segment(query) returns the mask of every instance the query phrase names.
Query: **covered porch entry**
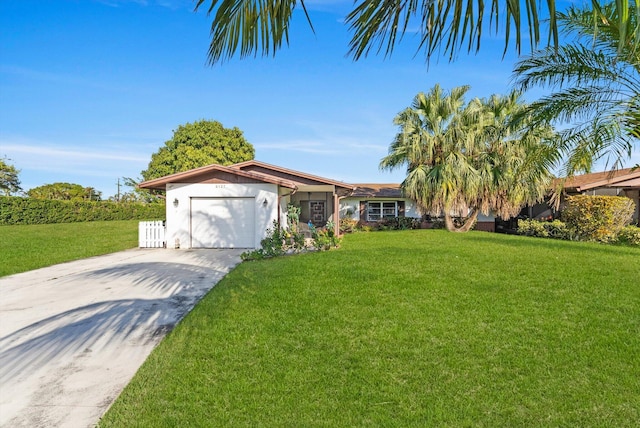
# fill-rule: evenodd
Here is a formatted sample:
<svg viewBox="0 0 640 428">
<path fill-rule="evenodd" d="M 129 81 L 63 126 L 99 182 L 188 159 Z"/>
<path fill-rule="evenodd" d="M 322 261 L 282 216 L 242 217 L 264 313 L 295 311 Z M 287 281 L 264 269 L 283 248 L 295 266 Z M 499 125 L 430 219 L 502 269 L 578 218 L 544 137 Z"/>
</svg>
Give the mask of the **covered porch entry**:
<svg viewBox="0 0 640 428">
<path fill-rule="evenodd" d="M 286 214 L 288 204 L 301 208 L 299 221 L 303 226 L 302 231 L 309 223 L 318 228 L 325 227 L 328 221 L 333 220 L 335 233 L 339 235 L 339 199 L 348 196 L 353 192 L 354 186 L 346 183 L 293 170 L 253 160 L 231 166 L 245 171 L 256 172 L 294 183 L 296 189 L 283 189 L 279 196 L 281 213 Z M 282 215 L 280 220 L 286 223 L 286 215 Z"/>
</svg>

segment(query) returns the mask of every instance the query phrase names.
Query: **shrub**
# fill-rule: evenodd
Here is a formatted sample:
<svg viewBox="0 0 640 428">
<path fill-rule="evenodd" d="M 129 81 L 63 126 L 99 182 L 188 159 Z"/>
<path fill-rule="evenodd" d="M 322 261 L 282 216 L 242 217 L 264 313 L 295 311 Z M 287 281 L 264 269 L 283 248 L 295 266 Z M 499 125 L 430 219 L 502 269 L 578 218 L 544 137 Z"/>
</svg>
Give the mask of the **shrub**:
<svg viewBox="0 0 640 428">
<path fill-rule="evenodd" d="M 434 218 L 432 222 L 432 224 L 431 228 L 434 229 L 445 229 L 445 222 L 443 218 Z"/>
<path fill-rule="evenodd" d="M 359 224 L 357 229 L 363 232 L 370 232 L 374 230 L 373 227 L 367 224 Z"/>
<path fill-rule="evenodd" d="M 640 227 L 630 225 L 623 228 L 618 234 L 615 242 L 619 244 L 636 246 L 640 246 Z"/>
<path fill-rule="evenodd" d="M 573 235 L 572 232 L 566 224 L 560 220 L 546 221 L 540 221 L 532 219 L 519 219 L 517 232 L 522 235 L 529 236 L 551 238 L 567 240 L 573 239 Z"/>
<path fill-rule="evenodd" d="M 419 229 L 421 225 L 421 219 L 410 217 L 395 217 L 393 218 L 386 218 L 379 221 L 372 221 L 370 222 L 362 221 L 357 222 L 357 229 L 364 231 L 379 231 L 396 230 Z"/>
<path fill-rule="evenodd" d="M 444 217 L 430 217 L 431 225 L 431 229 L 446 229 L 446 225 Z M 463 226 L 464 222 L 465 222 L 465 218 L 455 216 L 453 219 L 454 226 L 458 228 Z M 477 219 L 472 228 L 474 230 L 477 223 Z"/>
<path fill-rule="evenodd" d="M 344 217 L 340 219 L 340 229 L 341 233 L 351 233 L 357 230 L 358 226 L 358 221 L 352 218 L 348 217 Z"/>
<path fill-rule="evenodd" d="M 398 230 L 419 229 L 421 223 L 420 219 L 409 217 L 396 217 L 394 218 L 388 218 L 384 219 L 379 223 L 388 230 Z"/>
<path fill-rule="evenodd" d="M 549 237 L 549 233 L 544 226 L 544 222 L 532 219 L 519 219 L 518 222 L 518 226 L 517 230 L 519 234 L 527 236 L 542 237 Z"/>
<path fill-rule="evenodd" d="M 604 242 L 614 241 L 619 232 L 631 222 L 635 206 L 634 202 L 630 198 L 613 196 L 595 196 L 579 195 L 568 197 L 567 204 L 562 213 L 562 218 L 570 229 L 582 240 Z"/>
<path fill-rule="evenodd" d="M 558 219 L 548 222 L 544 222 L 544 226 L 547 231 L 549 237 L 551 238 L 567 240 L 573 240 L 573 234 L 571 230 L 565 223 Z"/>
<path fill-rule="evenodd" d="M 299 232 L 296 227 L 290 227 L 289 230 L 281 228 L 278 222 L 274 220 L 272 228 L 267 229 L 265 238 L 261 240 L 261 248 L 254 250 L 243 252 L 240 258 L 245 261 L 257 260 L 274 257 L 282 256 L 286 254 L 293 254 L 302 252 L 307 250 L 304 234 Z M 317 243 L 314 245 L 320 250 L 325 248 L 319 248 Z M 316 233 L 315 229 L 312 229 L 312 233 Z M 314 234 L 314 242 L 317 241 Z M 330 239 L 329 243 L 333 242 Z"/>
<path fill-rule="evenodd" d="M 333 221 L 329 220 L 324 228 L 312 228 L 312 234 L 313 244 L 314 248 L 321 251 L 324 250 L 328 250 L 332 248 L 338 247 L 341 241 L 339 237 L 335 235 L 335 225 Z"/>
<path fill-rule="evenodd" d="M 299 228 L 299 218 L 301 211 L 301 207 L 291 204 L 287 205 L 287 218 L 288 230 L 293 233 L 297 233 Z"/>
<path fill-rule="evenodd" d="M 268 229 L 265 237 L 260 243 L 260 248 L 256 250 L 246 251 L 240 255 L 241 259 L 246 261 L 251 260 L 260 260 L 268 258 L 282 256 L 286 254 L 295 254 L 308 250 L 304 234 L 300 233 L 297 228 L 299 211 L 295 209 L 289 209 L 287 225 L 289 225 L 288 229 L 282 229 L 276 220 L 273 221 L 273 227 Z M 322 228 L 311 227 L 311 234 L 313 241 L 313 248 L 320 251 L 336 247 L 340 244 L 340 239 L 334 232 L 335 223 L 329 219 L 326 226 Z"/>
</svg>

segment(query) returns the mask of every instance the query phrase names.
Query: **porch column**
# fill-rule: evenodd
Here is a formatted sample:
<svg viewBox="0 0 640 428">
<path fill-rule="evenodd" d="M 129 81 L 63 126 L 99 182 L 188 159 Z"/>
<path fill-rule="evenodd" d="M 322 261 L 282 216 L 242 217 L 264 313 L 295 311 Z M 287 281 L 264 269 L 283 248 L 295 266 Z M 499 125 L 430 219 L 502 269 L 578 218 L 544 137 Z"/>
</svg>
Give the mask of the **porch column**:
<svg viewBox="0 0 640 428">
<path fill-rule="evenodd" d="M 338 236 L 340 235 L 340 221 L 339 208 L 340 210 L 339 203 L 339 199 L 337 194 L 334 189 L 333 198 L 333 204 L 334 208 L 333 212 L 334 230 L 335 235 Z"/>
</svg>

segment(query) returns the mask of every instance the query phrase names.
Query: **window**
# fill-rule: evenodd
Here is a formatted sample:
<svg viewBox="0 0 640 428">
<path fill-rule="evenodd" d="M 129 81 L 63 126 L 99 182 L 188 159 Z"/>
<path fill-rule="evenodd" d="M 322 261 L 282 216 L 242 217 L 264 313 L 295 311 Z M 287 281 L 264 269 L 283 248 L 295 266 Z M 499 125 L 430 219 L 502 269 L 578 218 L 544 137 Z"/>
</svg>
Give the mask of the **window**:
<svg viewBox="0 0 640 428">
<path fill-rule="evenodd" d="M 398 216 L 398 204 L 394 201 L 388 202 L 367 202 L 367 221 L 378 221 L 385 218 L 394 218 Z"/>
</svg>

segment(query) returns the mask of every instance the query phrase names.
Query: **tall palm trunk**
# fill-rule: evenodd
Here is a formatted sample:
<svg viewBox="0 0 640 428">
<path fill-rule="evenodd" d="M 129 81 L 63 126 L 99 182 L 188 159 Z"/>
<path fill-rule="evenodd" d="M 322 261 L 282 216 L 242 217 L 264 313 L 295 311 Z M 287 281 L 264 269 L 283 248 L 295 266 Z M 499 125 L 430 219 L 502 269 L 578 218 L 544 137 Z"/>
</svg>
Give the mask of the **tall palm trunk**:
<svg viewBox="0 0 640 428">
<path fill-rule="evenodd" d="M 461 227 L 457 228 L 454 223 L 453 218 L 449 212 L 445 212 L 445 225 L 447 230 L 453 232 L 468 232 L 474 225 L 477 219 L 479 212 L 476 208 L 469 217 L 468 215 Z"/>
</svg>

